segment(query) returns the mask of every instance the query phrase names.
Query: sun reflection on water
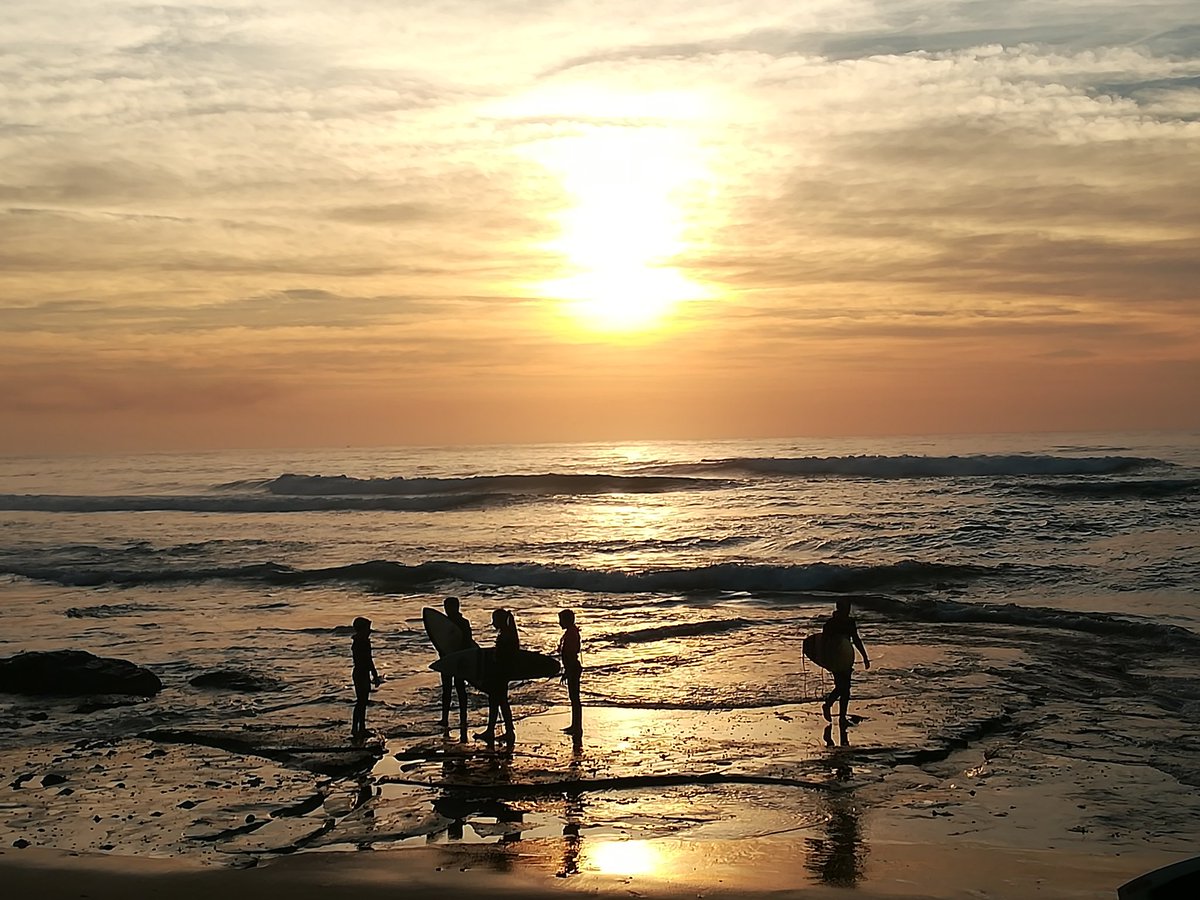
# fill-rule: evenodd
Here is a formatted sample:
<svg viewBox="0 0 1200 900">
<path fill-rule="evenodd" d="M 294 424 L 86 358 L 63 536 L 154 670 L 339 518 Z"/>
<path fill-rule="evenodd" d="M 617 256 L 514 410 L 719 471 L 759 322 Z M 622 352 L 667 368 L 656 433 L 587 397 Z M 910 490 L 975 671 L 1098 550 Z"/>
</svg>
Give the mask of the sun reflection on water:
<svg viewBox="0 0 1200 900">
<path fill-rule="evenodd" d="M 640 840 L 628 840 L 597 843 L 583 850 L 584 866 L 605 875 L 631 876 L 653 874 L 661 868 L 662 862 L 659 849 L 651 842 Z"/>
</svg>

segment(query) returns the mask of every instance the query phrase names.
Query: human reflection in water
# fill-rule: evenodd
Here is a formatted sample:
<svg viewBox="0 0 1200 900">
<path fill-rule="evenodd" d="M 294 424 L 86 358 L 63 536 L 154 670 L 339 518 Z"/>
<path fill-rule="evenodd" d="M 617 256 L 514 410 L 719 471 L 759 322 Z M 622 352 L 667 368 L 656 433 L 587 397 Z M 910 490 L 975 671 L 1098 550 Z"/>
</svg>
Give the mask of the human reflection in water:
<svg viewBox="0 0 1200 900">
<path fill-rule="evenodd" d="M 358 786 L 351 804 L 351 809 L 358 812 L 358 817 L 362 824 L 363 837 L 356 843 L 359 849 L 370 849 L 372 843 L 371 836 L 375 829 L 375 810 L 372 802 L 376 794 L 376 788 L 370 776 L 360 779 Z"/>
<path fill-rule="evenodd" d="M 838 726 L 839 738 L 837 746 L 845 747 L 849 745 L 848 734 L 848 724 L 843 720 Z M 824 742 L 827 747 L 834 747 L 835 745 L 833 738 L 833 724 L 831 723 L 824 726 L 823 737 Z"/>
<path fill-rule="evenodd" d="M 840 887 L 853 887 L 863 880 L 867 850 L 862 837 L 857 804 L 851 792 L 829 796 L 824 837 L 806 839 L 807 859 L 804 866 L 816 875 L 822 883 Z M 839 781 L 848 781 L 853 774 L 849 765 L 837 764 L 833 766 L 834 778 Z M 831 742 L 830 728 L 825 729 L 826 738 Z"/>
<path fill-rule="evenodd" d="M 426 834 L 427 843 L 439 843 L 444 832 L 446 842 L 463 841 L 467 825 L 481 838 L 497 838 L 499 845 L 521 841 L 524 812 L 498 800 L 464 795 L 460 792 L 472 783 L 503 785 L 512 781 L 512 757 L 509 753 L 486 752 L 471 755 L 445 754 L 442 763 L 442 785 L 457 790 L 433 800 L 433 810 L 447 822 L 444 828 Z M 507 869 L 508 862 L 494 860 L 493 864 Z"/>
<path fill-rule="evenodd" d="M 580 832 L 585 806 L 582 789 L 574 788 L 564 794 L 564 815 L 562 864 L 555 877 L 565 878 L 578 874 L 582 843 Z M 573 747 L 572 760 L 568 767 L 568 781 L 578 782 L 580 764 L 582 757 L 582 734 L 574 734 L 573 739 Z"/>
</svg>

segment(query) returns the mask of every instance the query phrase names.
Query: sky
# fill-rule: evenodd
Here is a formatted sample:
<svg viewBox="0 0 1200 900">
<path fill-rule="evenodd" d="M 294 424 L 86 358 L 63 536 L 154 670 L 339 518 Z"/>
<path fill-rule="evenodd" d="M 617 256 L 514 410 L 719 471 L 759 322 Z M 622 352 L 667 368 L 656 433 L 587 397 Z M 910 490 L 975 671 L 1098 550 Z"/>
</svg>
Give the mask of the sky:
<svg viewBox="0 0 1200 900">
<path fill-rule="evenodd" d="M 624 0 L 278 0 L 142 3 L 119 0 L 4 0 L 0 27 L 0 454 L 223 448 L 1200 428 L 1200 5 L 1188 2 L 757 0 L 628 2 Z"/>
</svg>

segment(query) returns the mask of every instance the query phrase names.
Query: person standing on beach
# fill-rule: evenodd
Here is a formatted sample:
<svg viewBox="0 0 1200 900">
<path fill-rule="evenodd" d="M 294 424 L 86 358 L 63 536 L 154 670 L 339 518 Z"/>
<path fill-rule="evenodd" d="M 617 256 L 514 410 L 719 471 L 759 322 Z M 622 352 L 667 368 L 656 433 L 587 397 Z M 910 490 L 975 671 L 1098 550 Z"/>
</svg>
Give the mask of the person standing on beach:
<svg viewBox="0 0 1200 900">
<path fill-rule="evenodd" d="M 442 673 L 441 679 L 442 685 L 442 713 L 440 724 L 447 728 L 449 724 L 449 713 L 452 700 L 452 693 L 457 693 L 459 708 L 460 731 L 464 741 L 466 740 L 467 722 L 467 689 L 465 680 L 459 676 Z M 459 598 L 453 596 L 445 598 L 443 605 L 446 615 L 458 628 L 462 636 L 464 648 L 475 646 L 470 623 L 461 612 Z"/>
<path fill-rule="evenodd" d="M 836 601 L 835 611 L 823 625 L 822 634 L 822 654 L 834 679 L 834 690 L 828 694 L 823 703 L 822 711 L 825 719 L 831 722 L 831 709 L 835 700 L 840 702 L 840 724 L 847 724 L 847 709 L 851 694 L 851 680 L 856 648 L 862 657 L 865 669 L 869 669 L 871 664 L 865 647 L 859 635 L 856 621 L 850 614 L 850 601 L 844 597 Z"/>
<path fill-rule="evenodd" d="M 352 736 L 357 737 L 366 735 L 366 711 L 372 686 L 378 687 L 382 680 L 374 664 L 370 639 L 371 623 L 369 619 L 360 616 L 353 620 L 354 635 L 352 641 L 352 676 L 356 699 L 352 717 Z"/>
<path fill-rule="evenodd" d="M 515 739 L 511 709 L 508 696 L 508 688 L 517 652 L 520 648 L 520 641 L 513 614 L 508 609 L 498 608 L 492 613 L 492 624 L 496 631 L 494 658 L 487 680 L 488 686 L 489 714 L 487 730 L 477 734 L 476 738 L 491 744 L 495 742 L 495 732 L 498 716 L 502 716 L 506 730 L 501 739 L 511 745 Z"/>
<path fill-rule="evenodd" d="M 581 647 L 581 638 L 573 610 L 563 609 L 557 615 L 563 634 L 558 645 L 558 651 L 561 657 L 563 672 L 562 679 L 567 685 L 571 708 L 571 724 L 563 732 L 576 737 L 582 736 L 582 709 L 580 691 L 582 668 L 580 659 Z"/>
</svg>

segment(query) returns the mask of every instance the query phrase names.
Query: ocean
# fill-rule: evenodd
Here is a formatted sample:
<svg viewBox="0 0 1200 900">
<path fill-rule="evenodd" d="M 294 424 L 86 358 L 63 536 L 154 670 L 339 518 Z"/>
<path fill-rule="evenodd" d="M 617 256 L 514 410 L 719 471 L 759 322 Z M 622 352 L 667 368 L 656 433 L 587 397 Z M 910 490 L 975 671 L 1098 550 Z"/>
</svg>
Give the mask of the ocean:
<svg viewBox="0 0 1200 900">
<path fill-rule="evenodd" d="M 874 665 L 856 670 L 852 730 L 834 743 L 880 807 L 929 814 L 912 781 L 896 775 L 986 746 L 995 781 L 1055 788 L 1078 810 L 1062 827 L 1108 839 L 1195 844 L 1200 756 L 1200 434 L 1040 434 L 1025 435 L 258 451 L 0 459 L 0 657 L 31 650 L 80 649 L 130 660 L 157 672 L 166 687 L 154 699 L 85 710 L 76 704 L 0 695 L 0 742 L 13 749 L 64 745 L 82 736 L 120 742 L 163 728 L 226 728 L 272 722 L 348 735 L 351 702 L 349 623 L 360 614 L 373 620 L 375 660 L 385 678 L 367 720 L 388 742 L 389 756 L 420 760 L 422 741 L 439 739 L 440 691 L 420 611 L 457 595 L 480 640 L 489 641 L 492 609 L 512 609 L 525 647 L 554 652 L 559 609 L 575 609 L 583 637 L 585 724 L 585 753 L 608 765 L 626 751 L 631 772 L 649 766 L 663 778 L 715 771 L 792 782 L 828 775 L 830 738 L 818 711 L 827 680 L 799 651 L 840 597 L 849 598 Z M 759 832 L 768 806 L 787 824 L 791 800 L 757 796 L 690 819 L 644 807 L 635 818 L 593 804 L 594 826 L 625 837 Z M 513 688 L 518 753 L 534 722 L 565 714 L 566 691 L 557 681 L 536 681 Z M 251 693 L 198 689 L 189 679 L 220 668 L 262 675 L 267 689 Z M 515 833 L 490 819 L 465 835 L 458 829 L 395 831 L 388 840 L 500 840 Z M 377 768 L 376 804 L 412 769 Z M 718 753 L 706 755 L 704 730 L 722 722 Z M 473 694 L 472 731 L 483 725 L 483 699 Z M 730 824 L 752 807 L 756 826 Z M 664 723 L 700 734 L 657 733 Z"/>
</svg>

